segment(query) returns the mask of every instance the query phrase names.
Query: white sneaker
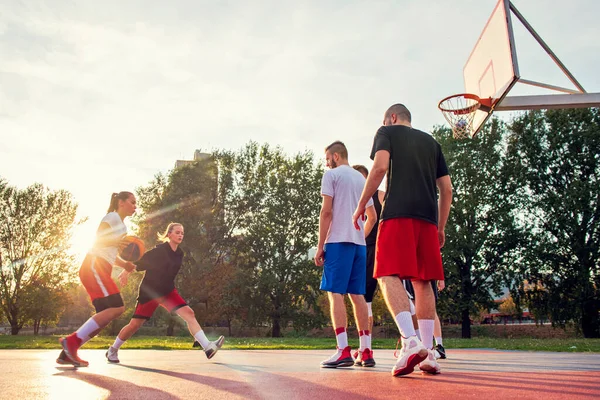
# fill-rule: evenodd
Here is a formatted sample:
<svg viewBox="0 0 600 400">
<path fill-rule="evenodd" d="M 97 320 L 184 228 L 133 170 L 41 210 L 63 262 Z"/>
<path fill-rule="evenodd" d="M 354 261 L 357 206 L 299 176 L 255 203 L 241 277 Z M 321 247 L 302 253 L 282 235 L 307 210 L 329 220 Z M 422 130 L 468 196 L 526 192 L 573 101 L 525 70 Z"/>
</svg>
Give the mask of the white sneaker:
<svg viewBox="0 0 600 400">
<path fill-rule="evenodd" d="M 428 357 L 428 351 L 416 336 L 412 336 L 408 338 L 401 338 L 402 346 L 401 350 L 397 357 L 397 361 L 392 370 L 393 376 L 400 376 L 409 374 L 413 372 L 415 367 L 416 366 Z M 394 355 L 396 355 L 395 351 Z"/>
<path fill-rule="evenodd" d="M 224 342 L 224 336 L 220 336 L 216 341 L 210 342 L 206 349 L 204 349 L 207 358 L 210 359 L 215 355 L 222 346 Z"/>
<path fill-rule="evenodd" d="M 106 353 L 106 356 L 107 360 L 111 363 L 118 363 L 120 362 L 118 356 L 118 349 L 114 349 L 111 345 Z"/>
<path fill-rule="evenodd" d="M 426 359 L 419 364 L 419 369 L 424 372 L 431 374 L 439 374 L 441 370 L 441 366 L 437 363 L 433 348 L 432 350 L 431 348 L 429 351 L 428 349 L 428 355 Z"/>
</svg>

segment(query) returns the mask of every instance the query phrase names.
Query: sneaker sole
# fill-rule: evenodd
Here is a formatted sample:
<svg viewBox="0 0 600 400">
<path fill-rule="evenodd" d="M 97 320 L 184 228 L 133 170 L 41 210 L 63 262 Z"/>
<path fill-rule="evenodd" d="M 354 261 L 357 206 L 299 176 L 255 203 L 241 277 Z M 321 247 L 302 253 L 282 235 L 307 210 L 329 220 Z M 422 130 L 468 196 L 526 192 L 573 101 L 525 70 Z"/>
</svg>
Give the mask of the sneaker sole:
<svg viewBox="0 0 600 400">
<path fill-rule="evenodd" d="M 59 342 L 61 345 L 66 354 L 72 362 L 68 363 L 77 367 L 86 367 L 90 364 L 82 359 L 81 362 L 75 360 L 68 350 L 67 347 L 66 339 L 62 338 L 59 338 Z"/>
<path fill-rule="evenodd" d="M 416 366 L 427 358 L 428 354 L 425 348 L 418 353 L 411 355 L 408 359 L 406 367 L 397 370 L 392 372 L 393 376 L 397 377 L 398 376 L 402 376 L 407 375 L 413 372 Z M 423 352 L 426 354 L 422 355 L 419 353 Z"/>
<path fill-rule="evenodd" d="M 363 361 L 361 365 L 364 367 L 374 367 L 376 364 L 376 362 L 372 359 L 370 360 Z"/>
<path fill-rule="evenodd" d="M 334 363 L 325 364 L 321 364 L 321 368 L 332 368 L 347 367 L 351 367 L 355 364 L 354 360 L 344 360 Z"/>
<path fill-rule="evenodd" d="M 440 374 L 441 369 L 438 367 L 427 368 L 423 368 L 423 366 L 419 366 L 419 369 L 424 373 L 430 374 L 433 375 Z"/>
</svg>

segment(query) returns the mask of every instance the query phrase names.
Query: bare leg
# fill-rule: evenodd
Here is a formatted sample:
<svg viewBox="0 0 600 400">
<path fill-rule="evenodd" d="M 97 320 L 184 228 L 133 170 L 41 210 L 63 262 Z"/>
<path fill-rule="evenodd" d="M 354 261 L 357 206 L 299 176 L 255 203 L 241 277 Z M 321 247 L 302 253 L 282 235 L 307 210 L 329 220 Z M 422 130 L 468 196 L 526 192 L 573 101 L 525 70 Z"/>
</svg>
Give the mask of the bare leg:
<svg viewBox="0 0 600 400">
<path fill-rule="evenodd" d="M 130 322 L 125 326 L 121 330 L 117 336 L 117 337 L 123 341 L 126 341 L 138 331 L 140 327 L 144 324 L 146 320 L 141 318 L 132 318 Z"/>
<path fill-rule="evenodd" d="M 343 295 L 336 293 L 328 292 L 328 294 L 330 305 L 330 311 L 333 325 L 334 329 L 341 328 L 341 327 L 346 328 L 347 326 L 347 317 L 344 299 Z"/>
<path fill-rule="evenodd" d="M 186 323 L 188 328 L 188 329 L 192 336 L 194 336 L 202 329 L 200 325 L 195 317 L 194 311 L 188 306 L 184 306 L 175 311 Z"/>
<path fill-rule="evenodd" d="M 396 276 L 385 276 L 378 279 L 379 284 L 388 308 L 394 318 L 399 312 L 409 311 L 409 307 L 408 296 L 400 279 Z"/>
<path fill-rule="evenodd" d="M 360 295 L 350 294 L 350 298 L 353 308 L 357 327 L 359 331 L 365 330 L 369 330 L 369 321 L 367 305 L 364 296 Z"/>
</svg>

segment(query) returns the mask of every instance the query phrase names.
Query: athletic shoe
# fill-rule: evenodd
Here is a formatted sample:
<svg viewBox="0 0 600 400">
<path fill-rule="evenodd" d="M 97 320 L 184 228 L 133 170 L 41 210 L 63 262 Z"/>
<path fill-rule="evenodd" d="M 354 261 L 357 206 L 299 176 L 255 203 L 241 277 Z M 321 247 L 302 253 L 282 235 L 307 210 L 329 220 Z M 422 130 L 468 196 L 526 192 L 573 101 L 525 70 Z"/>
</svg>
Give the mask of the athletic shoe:
<svg viewBox="0 0 600 400">
<path fill-rule="evenodd" d="M 349 367 L 354 365 L 355 361 L 351 353 L 351 349 L 349 345 L 343 349 L 337 348 L 337 352 L 333 356 L 328 359 L 321 362 L 321 368 L 328 368 Z"/>
<path fill-rule="evenodd" d="M 64 350 L 62 350 L 59 356 L 56 360 L 57 363 L 63 365 L 72 365 L 74 364 L 72 360 L 68 357 Z"/>
<path fill-rule="evenodd" d="M 357 366 L 362 366 L 362 352 L 358 350 L 354 353 L 353 357 L 355 360 L 354 365 Z"/>
<path fill-rule="evenodd" d="M 426 373 L 433 374 L 439 374 L 441 369 L 435 358 L 434 351 L 435 350 L 432 349 L 428 350 L 428 355 L 426 359 L 419 364 L 419 369 L 424 372 Z"/>
<path fill-rule="evenodd" d="M 428 357 L 428 351 L 416 336 L 412 336 L 408 338 L 401 338 L 398 343 L 402 342 L 402 348 L 398 355 L 397 348 L 393 355 L 397 357 L 397 361 L 392 370 L 393 376 L 401 376 L 409 374 L 413 372 L 416 365 L 420 363 Z"/>
<path fill-rule="evenodd" d="M 361 365 L 364 367 L 373 367 L 376 365 L 375 361 L 373 357 L 373 352 L 372 350 L 367 348 L 362 352 L 361 353 Z"/>
<path fill-rule="evenodd" d="M 439 344 L 435 346 L 435 358 L 438 359 L 446 359 L 446 357 L 445 348 L 440 344 Z"/>
<path fill-rule="evenodd" d="M 63 349 L 72 362 L 72 364 L 78 367 L 86 367 L 90 364 L 88 362 L 78 357 L 77 351 L 81 344 L 81 340 L 74 333 L 64 338 L 59 338 L 59 342 L 63 348 Z"/>
<path fill-rule="evenodd" d="M 113 347 L 111 345 L 105 355 L 109 363 L 119 363 L 120 361 L 118 357 L 118 349 L 116 349 Z"/>
<path fill-rule="evenodd" d="M 210 342 L 206 349 L 204 349 L 207 358 L 210 359 L 215 355 L 222 346 L 224 342 L 224 336 L 220 336 L 216 341 Z"/>
</svg>

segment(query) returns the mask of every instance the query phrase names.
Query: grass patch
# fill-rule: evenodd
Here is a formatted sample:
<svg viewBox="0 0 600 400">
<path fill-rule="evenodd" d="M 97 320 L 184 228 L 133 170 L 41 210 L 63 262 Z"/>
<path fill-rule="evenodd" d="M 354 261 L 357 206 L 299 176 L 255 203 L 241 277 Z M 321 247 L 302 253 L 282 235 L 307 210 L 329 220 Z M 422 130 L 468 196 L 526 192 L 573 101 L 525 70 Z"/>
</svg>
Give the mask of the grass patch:
<svg viewBox="0 0 600 400">
<path fill-rule="evenodd" d="M 490 338 L 457 339 L 449 338 L 444 340 L 444 346 L 448 349 L 475 348 L 483 348 L 505 350 L 543 351 L 568 352 L 600 352 L 600 339 L 536 339 L 518 338 L 514 339 Z M 223 349 L 258 350 L 305 350 L 334 349 L 336 344 L 334 338 L 241 338 L 234 337 L 226 339 Z M 182 337 L 165 337 L 134 336 L 122 348 L 127 349 L 191 350 L 193 342 L 192 338 Z M 58 336 L 16 336 L 2 335 L 0 339 L 0 349 L 60 349 L 58 342 Z M 107 349 L 113 342 L 115 337 L 101 336 L 93 339 L 85 345 L 85 349 Z M 373 339 L 373 349 L 394 349 L 396 345 L 396 339 Z M 358 339 L 350 340 L 350 345 L 354 348 L 358 347 Z"/>
</svg>

